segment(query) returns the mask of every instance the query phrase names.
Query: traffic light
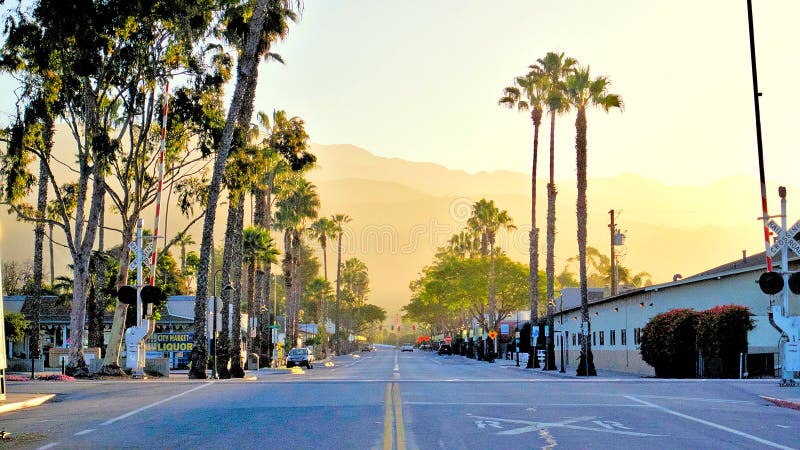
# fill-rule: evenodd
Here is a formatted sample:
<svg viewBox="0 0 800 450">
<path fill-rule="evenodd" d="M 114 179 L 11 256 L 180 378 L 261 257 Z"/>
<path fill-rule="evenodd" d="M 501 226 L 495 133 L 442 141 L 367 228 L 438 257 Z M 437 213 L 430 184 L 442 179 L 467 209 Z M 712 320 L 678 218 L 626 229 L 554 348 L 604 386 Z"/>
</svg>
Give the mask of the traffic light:
<svg viewBox="0 0 800 450">
<path fill-rule="evenodd" d="M 136 299 L 137 293 L 135 288 L 131 286 L 126 285 L 119 288 L 117 292 L 117 296 L 120 303 L 131 305 L 136 303 Z"/>
<path fill-rule="evenodd" d="M 783 289 L 785 284 L 782 275 L 773 271 L 761 273 L 758 282 L 761 291 L 769 295 L 774 295 L 780 293 Z M 800 294 L 800 272 L 794 272 L 789 276 L 788 283 L 789 288 L 792 293 L 797 295 Z"/>
<path fill-rule="evenodd" d="M 167 298 L 163 291 L 159 288 L 154 286 L 147 285 L 141 288 L 141 299 L 143 305 L 152 304 L 154 309 L 154 310 L 159 308 L 165 303 Z"/>
</svg>

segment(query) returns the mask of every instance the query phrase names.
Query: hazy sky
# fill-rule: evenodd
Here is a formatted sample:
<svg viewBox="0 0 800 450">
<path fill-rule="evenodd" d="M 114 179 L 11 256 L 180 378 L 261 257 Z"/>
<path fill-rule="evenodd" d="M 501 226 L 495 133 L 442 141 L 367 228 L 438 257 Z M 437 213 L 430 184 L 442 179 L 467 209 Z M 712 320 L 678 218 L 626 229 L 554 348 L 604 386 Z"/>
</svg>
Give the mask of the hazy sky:
<svg viewBox="0 0 800 450">
<path fill-rule="evenodd" d="M 306 0 L 301 22 L 293 26 L 287 40 L 274 48 L 286 61 L 285 67 L 273 62 L 262 68 L 256 109 L 269 111 L 276 107 L 304 118 L 314 143 L 354 143 L 382 156 L 433 162 L 470 172 L 500 170 L 530 172 L 532 131 L 529 115 L 497 106 L 502 89 L 548 51 L 561 51 L 612 80 L 611 90 L 624 97 L 625 111 L 608 114 L 596 110 L 589 113 L 589 175 L 598 177 L 634 172 L 672 184 L 703 184 L 732 174 L 758 177 L 746 0 L 595 1 L 440 1 Z M 793 142 L 799 91 L 795 88 L 800 50 L 800 2 L 793 0 L 754 0 L 754 10 L 767 180 L 770 188 L 794 180 Z M 557 178 L 574 179 L 574 114 L 557 118 Z M 549 133 L 544 126 L 539 143 L 546 146 Z"/>
<path fill-rule="evenodd" d="M 278 108 L 304 118 L 313 142 L 325 144 L 353 143 L 381 156 L 433 162 L 470 172 L 504 170 L 530 173 L 532 132 L 529 115 L 497 106 L 502 89 L 548 51 L 561 51 L 592 67 L 592 74 L 609 76 L 612 91 L 624 97 L 624 112 L 589 112 L 589 175 L 593 177 L 635 173 L 671 184 L 703 184 L 731 175 L 758 177 L 746 0 L 681 0 L 659 1 L 621 0 L 572 0 L 568 1 L 508 0 L 493 2 L 468 0 L 306 0 L 301 22 L 292 26 L 288 39 L 274 48 L 287 62 L 262 65 L 256 109 L 267 111 Z M 770 194 L 780 184 L 794 183 L 795 130 L 800 93 L 795 87 L 800 51 L 800 0 L 754 0 L 754 12 L 767 180 Z M 557 179 L 574 179 L 574 113 L 557 118 Z M 0 100 L 0 112 L 5 118 L 14 110 L 11 92 Z M 549 134 L 546 122 L 539 139 L 545 151 Z M 546 159 L 541 159 L 540 172 L 545 177 Z M 7 78 L 0 85 L 10 90 Z"/>
</svg>

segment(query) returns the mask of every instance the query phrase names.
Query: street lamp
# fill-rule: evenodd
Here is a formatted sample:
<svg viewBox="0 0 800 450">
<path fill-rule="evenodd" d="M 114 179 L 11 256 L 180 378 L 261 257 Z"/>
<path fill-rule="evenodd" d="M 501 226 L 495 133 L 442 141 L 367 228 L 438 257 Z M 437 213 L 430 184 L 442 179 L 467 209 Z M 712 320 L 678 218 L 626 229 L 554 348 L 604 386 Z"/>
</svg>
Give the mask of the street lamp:
<svg viewBox="0 0 800 450">
<path fill-rule="evenodd" d="M 212 315 L 213 321 L 212 331 L 213 345 L 213 356 L 214 360 L 212 368 L 212 379 L 218 378 L 217 367 L 217 303 L 216 286 L 217 274 L 221 273 L 223 269 L 219 269 L 214 272 L 212 279 L 213 301 L 213 311 Z M 228 284 L 222 288 L 222 293 L 233 291 L 232 285 Z"/>
</svg>

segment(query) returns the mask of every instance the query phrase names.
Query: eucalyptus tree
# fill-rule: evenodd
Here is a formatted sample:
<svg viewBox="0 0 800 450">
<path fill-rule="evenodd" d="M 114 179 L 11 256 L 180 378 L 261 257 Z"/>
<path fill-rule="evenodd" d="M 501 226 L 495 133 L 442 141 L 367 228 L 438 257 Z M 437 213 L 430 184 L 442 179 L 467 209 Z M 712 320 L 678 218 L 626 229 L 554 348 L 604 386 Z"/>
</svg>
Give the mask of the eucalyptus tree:
<svg viewBox="0 0 800 450">
<path fill-rule="evenodd" d="M 549 181 L 547 185 L 548 202 L 546 226 L 546 264 L 547 290 L 546 299 L 548 307 L 547 314 L 550 333 L 547 337 L 547 350 L 546 369 L 555 370 L 555 356 L 553 342 L 554 333 L 553 320 L 553 310 L 555 274 L 555 225 L 556 221 L 555 210 L 557 191 L 554 178 L 555 170 L 555 120 L 557 115 L 569 112 L 569 103 L 565 97 L 565 79 L 573 71 L 578 62 L 573 58 L 565 57 L 564 53 L 548 52 L 543 58 L 539 58 L 535 64 L 530 66 L 533 71 L 543 78 L 544 92 L 550 118 L 549 165 Z"/>
<path fill-rule="evenodd" d="M 499 323 L 496 306 L 495 265 L 495 253 L 496 235 L 501 229 L 510 230 L 515 229 L 512 219 L 506 210 L 501 210 L 496 207 L 493 200 L 482 199 L 473 204 L 472 213 L 466 224 L 471 231 L 481 236 L 481 250 L 483 255 L 489 257 L 488 294 L 487 329 L 495 329 Z"/>
<path fill-rule="evenodd" d="M 71 337 L 70 372 L 80 375 L 86 373 L 82 349 L 89 257 L 97 232 L 103 197 L 115 185 L 106 183 L 106 178 L 114 172 L 119 161 L 134 160 L 137 166 L 144 162 L 128 154 L 134 149 L 120 145 L 125 133 L 149 133 L 148 126 L 133 132 L 135 117 L 146 117 L 150 111 L 143 107 L 151 100 L 156 81 L 180 69 L 186 61 L 181 51 L 192 47 L 185 45 L 205 33 L 212 16 L 214 0 L 169 4 L 143 4 L 117 0 L 105 2 L 62 2 L 40 1 L 13 10 L 9 15 L 9 30 L 4 49 L 6 54 L 35 62 L 37 72 L 52 71 L 59 80 L 59 97 L 65 105 L 61 113 L 75 140 L 77 148 L 77 185 L 75 213 L 69 216 L 61 207 L 57 225 L 64 232 L 73 262 L 75 285 L 71 321 Z M 57 202 L 63 195 L 51 169 L 47 173 Z M 120 182 L 127 186 L 127 178 Z"/>
<path fill-rule="evenodd" d="M 529 293 L 531 317 L 531 324 L 538 323 L 538 275 L 539 271 L 538 234 L 538 229 L 536 225 L 536 201 L 538 146 L 539 130 L 543 115 L 543 106 L 546 100 L 547 79 L 536 65 L 527 75 L 515 78 L 513 86 L 506 87 L 498 103 L 509 108 L 516 108 L 520 111 L 529 111 L 534 130 L 531 178 L 531 229 L 529 237 Z M 535 346 L 531 346 L 527 364 L 527 368 L 538 368 L 539 364 Z"/>
<path fill-rule="evenodd" d="M 297 345 L 299 338 L 298 316 L 302 291 L 302 281 L 300 275 L 302 239 L 309 221 L 316 218 L 320 204 L 319 197 L 315 186 L 298 174 L 288 180 L 287 184 L 278 196 L 276 218 L 276 227 L 284 231 L 284 248 L 283 271 L 285 287 L 287 292 L 287 325 L 286 334 L 287 342 L 293 347 Z"/>
<path fill-rule="evenodd" d="M 270 56 L 270 49 L 273 42 L 286 36 L 288 32 L 287 19 L 291 20 L 295 19 L 295 9 L 300 7 L 301 2 L 289 0 L 252 0 L 242 2 L 225 10 L 224 28 L 221 34 L 238 52 L 236 68 L 236 81 L 225 125 L 221 134 L 220 143 L 215 159 L 207 197 L 208 205 L 204 222 L 200 249 L 195 308 L 195 331 L 197 339 L 193 347 L 190 378 L 205 379 L 208 356 L 205 315 L 208 290 L 207 288 L 210 256 L 213 248 L 213 229 L 225 165 L 232 147 L 235 131 L 250 123 L 258 73 L 258 64 L 261 58 Z"/>
<path fill-rule="evenodd" d="M 579 273 L 581 297 L 581 308 L 582 320 L 590 327 L 590 322 L 588 308 L 588 291 L 586 258 L 587 240 L 587 153 L 588 147 L 586 110 L 591 107 L 597 107 L 608 113 L 613 108 L 622 108 L 622 98 L 617 94 L 608 92 L 610 82 L 604 75 L 593 79 L 588 66 L 578 68 L 566 78 L 566 94 L 571 105 L 576 109 L 577 113 L 575 124 L 576 134 L 575 142 L 577 175 L 577 199 L 576 203 L 577 221 L 577 238 L 579 254 Z M 578 367 L 578 375 L 596 375 L 591 349 L 591 344 L 588 339 L 584 339 L 582 350 L 581 363 Z M 585 358 L 588 358 L 588 374 L 586 370 Z"/>
<path fill-rule="evenodd" d="M 341 261 L 342 253 L 342 241 L 344 230 L 344 225 L 351 222 L 352 219 L 346 214 L 339 213 L 331 216 L 331 219 L 335 226 L 334 231 L 338 241 L 337 258 L 336 285 L 336 311 L 334 323 L 335 323 L 335 341 L 336 351 L 339 352 L 341 347 L 340 337 L 341 315 L 341 269 L 342 265 Z"/>
</svg>

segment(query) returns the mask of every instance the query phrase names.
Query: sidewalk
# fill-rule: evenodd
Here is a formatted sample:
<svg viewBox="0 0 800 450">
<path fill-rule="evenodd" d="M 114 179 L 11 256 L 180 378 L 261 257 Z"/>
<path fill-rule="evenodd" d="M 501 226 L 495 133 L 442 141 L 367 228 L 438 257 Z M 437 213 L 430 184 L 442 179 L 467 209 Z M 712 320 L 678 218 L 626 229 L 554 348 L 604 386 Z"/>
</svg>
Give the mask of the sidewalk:
<svg viewBox="0 0 800 450">
<path fill-rule="evenodd" d="M 53 398 L 56 394 L 34 394 L 12 393 L 6 393 L 6 400 L 0 400 L 0 414 L 40 405 Z"/>
</svg>

